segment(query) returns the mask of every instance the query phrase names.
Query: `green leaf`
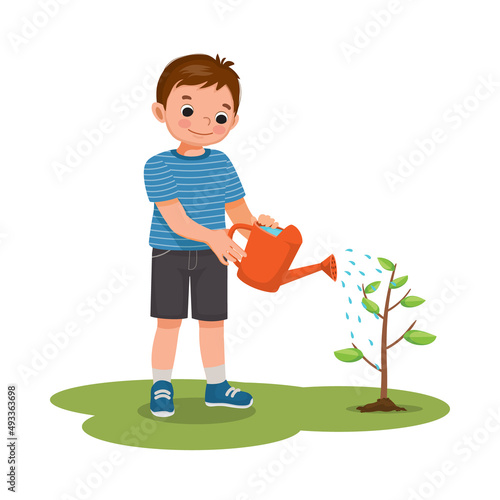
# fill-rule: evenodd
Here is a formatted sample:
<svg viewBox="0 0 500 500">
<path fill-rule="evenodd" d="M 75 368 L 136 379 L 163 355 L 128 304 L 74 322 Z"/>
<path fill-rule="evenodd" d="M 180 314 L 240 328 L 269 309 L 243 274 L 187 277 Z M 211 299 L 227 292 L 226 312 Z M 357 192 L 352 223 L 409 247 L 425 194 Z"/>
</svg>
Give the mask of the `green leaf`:
<svg viewBox="0 0 500 500">
<path fill-rule="evenodd" d="M 337 359 L 344 362 L 355 362 L 363 358 L 363 353 L 359 349 L 353 348 L 344 349 L 333 352 Z"/>
<path fill-rule="evenodd" d="M 423 331 L 417 330 L 411 330 L 405 333 L 404 338 L 406 340 L 410 343 L 417 345 L 427 345 L 433 342 L 436 338 L 436 336 Z"/>
<path fill-rule="evenodd" d="M 389 285 L 391 289 L 396 289 L 404 285 L 407 281 L 408 280 L 408 276 L 407 275 L 402 277 L 394 279 Z"/>
<path fill-rule="evenodd" d="M 379 306 L 374 302 L 368 299 L 363 297 L 362 302 L 362 304 L 364 307 L 368 312 L 378 314 L 379 312 Z"/>
<path fill-rule="evenodd" d="M 423 299 L 417 296 L 408 296 L 401 301 L 401 305 L 402 305 L 407 308 L 416 307 L 420 305 L 425 302 L 425 299 Z"/>
<path fill-rule="evenodd" d="M 389 260 L 384 258 L 378 258 L 378 260 L 380 264 L 384 269 L 389 271 L 393 271 L 395 268 L 394 264 Z"/>
<path fill-rule="evenodd" d="M 377 290 L 381 283 L 381 281 L 377 281 L 371 283 L 365 287 L 365 292 L 368 293 L 366 294 L 375 292 Z"/>
</svg>

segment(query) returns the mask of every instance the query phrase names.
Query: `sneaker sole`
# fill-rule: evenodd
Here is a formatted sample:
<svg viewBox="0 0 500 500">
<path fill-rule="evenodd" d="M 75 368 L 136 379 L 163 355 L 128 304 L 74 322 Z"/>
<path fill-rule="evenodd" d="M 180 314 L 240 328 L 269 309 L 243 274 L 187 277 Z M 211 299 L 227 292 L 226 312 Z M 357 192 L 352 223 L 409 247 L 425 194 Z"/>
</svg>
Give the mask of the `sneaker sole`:
<svg viewBox="0 0 500 500">
<path fill-rule="evenodd" d="M 175 412 L 175 410 L 171 412 L 165 411 L 159 411 L 155 412 L 151 410 L 150 410 L 153 415 L 157 417 L 161 417 L 163 418 L 172 416 Z"/>
<path fill-rule="evenodd" d="M 238 405 L 226 403 L 210 403 L 205 401 L 206 406 L 211 407 L 215 407 L 219 406 L 233 408 L 242 409 L 246 409 L 252 406 L 253 402 L 253 397 L 252 399 L 248 405 Z"/>
</svg>

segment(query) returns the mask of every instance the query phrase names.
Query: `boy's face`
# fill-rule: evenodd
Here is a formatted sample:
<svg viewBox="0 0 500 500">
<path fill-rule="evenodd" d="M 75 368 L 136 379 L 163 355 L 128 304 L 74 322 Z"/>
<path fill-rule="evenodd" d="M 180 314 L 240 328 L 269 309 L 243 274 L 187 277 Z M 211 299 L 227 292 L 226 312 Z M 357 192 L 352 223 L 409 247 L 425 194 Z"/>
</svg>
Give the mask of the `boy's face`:
<svg viewBox="0 0 500 500">
<path fill-rule="evenodd" d="M 227 85 L 217 90 L 215 85 L 203 89 L 201 84 L 196 86 L 183 85 L 174 87 L 168 96 L 165 109 L 160 103 L 153 103 L 153 113 L 160 122 L 165 123 L 171 135 L 176 139 L 187 144 L 202 147 L 217 143 L 223 140 L 237 123 L 239 118 L 234 112 L 234 104 L 232 96 Z"/>
</svg>

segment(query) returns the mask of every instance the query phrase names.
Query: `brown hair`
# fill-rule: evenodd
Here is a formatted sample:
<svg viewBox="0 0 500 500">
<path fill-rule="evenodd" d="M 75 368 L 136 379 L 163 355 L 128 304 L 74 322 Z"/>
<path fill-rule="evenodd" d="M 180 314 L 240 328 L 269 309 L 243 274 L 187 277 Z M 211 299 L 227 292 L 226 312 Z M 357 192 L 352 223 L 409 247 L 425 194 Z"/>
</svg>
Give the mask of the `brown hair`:
<svg viewBox="0 0 500 500">
<path fill-rule="evenodd" d="M 157 101 L 165 106 L 169 95 L 173 88 L 178 85 L 198 85 L 203 84 L 202 89 L 216 84 L 216 91 L 227 85 L 234 101 L 234 108 L 235 115 L 238 110 L 240 99 L 240 89 L 239 78 L 235 71 L 229 67 L 235 64 L 230 61 L 226 61 L 225 58 L 221 60 L 218 55 L 214 58 L 204 54 L 194 54 L 175 59 L 166 66 L 161 75 L 158 82 L 156 94 Z"/>
</svg>

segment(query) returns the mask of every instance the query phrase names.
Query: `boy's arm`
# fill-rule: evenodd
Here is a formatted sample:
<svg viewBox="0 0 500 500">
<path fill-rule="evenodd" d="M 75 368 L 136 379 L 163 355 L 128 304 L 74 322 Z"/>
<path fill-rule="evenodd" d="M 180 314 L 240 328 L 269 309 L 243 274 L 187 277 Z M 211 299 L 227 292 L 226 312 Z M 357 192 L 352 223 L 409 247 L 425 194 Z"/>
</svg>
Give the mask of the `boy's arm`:
<svg viewBox="0 0 500 500">
<path fill-rule="evenodd" d="M 252 215 L 248 207 L 244 198 L 239 198 L 241 199 L 225 204 L 226 211 L 233 224 L 240 223 L 244 223 L 252 226 L 256 222 L 262 225 L 274 228 L 278 227 L 279 223 L 269 216 L 264 214 L 260 215 L 258 219 Z M 244 229 L 242 230 L 238 230 L 244 237 L 248 239 L 250 232 Z"/>
<path fill-rule="evenodd" d="M 161 214 L 171 229 L 176 233 L 185 238 L 202 242 L 210 246 L 222 264 L 228 265 L 229 261 L 234 262 L 242 257 L 246 256 L 246 252 L 227 236 L 226 230 L 211 230 L 197 223 L 188 216 L 178 198 L 162 202 L 155 202 Z"/>
</svg>

